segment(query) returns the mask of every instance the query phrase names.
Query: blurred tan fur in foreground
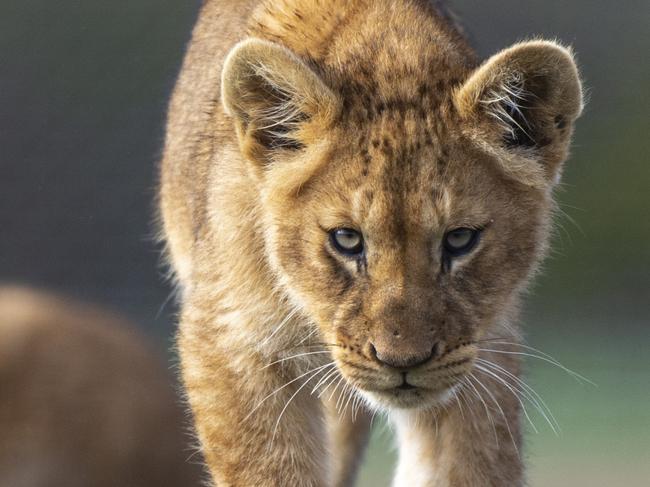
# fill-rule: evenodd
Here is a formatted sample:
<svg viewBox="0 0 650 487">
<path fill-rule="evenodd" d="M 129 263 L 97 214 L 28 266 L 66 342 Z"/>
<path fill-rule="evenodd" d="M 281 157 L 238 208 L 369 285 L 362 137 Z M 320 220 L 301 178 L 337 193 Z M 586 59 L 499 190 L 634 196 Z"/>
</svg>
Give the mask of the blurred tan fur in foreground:
<svg viewBox="0 0 650 487">
<path fill-rule="evenodd" d="M 15 287 L 0 287 L 0 485 L 15 487 L 102 487 L 189 486 L 198 484 L 197 467 L 188 462 L 188 436 L 183 433 L 183 419 L 164 363 L 124 321 L 94 308 L 71 303 L 59 298 Z"/>
</svg>

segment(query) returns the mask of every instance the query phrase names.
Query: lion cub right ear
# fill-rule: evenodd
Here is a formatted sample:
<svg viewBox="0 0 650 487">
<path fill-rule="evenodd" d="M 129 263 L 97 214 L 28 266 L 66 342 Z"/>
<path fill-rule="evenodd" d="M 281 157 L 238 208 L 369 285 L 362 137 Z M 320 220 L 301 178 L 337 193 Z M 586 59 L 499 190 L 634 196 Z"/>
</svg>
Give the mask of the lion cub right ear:
<svg viewBox="0 0 650 487">
<path fill-rule="evenodd" d="M 531 41 L 517 44 L 491 57 L 471 75 L 455 94 L 454 103 L 468 136 L 481 147 L 494 155 L 506 173 L 528 185 L 549 188 L 556 182 L 567 154 L 574 123 L 582 111 L 583 105 L 582 89 L 579 75 L 571 50 L 551 41 Z"/>
<path fill-rule="evenodd" d="M 327 127 L 338 111 L 338 99 L 313 70 L 289 50 L 275 43 L 252 38 L 238 43 L 231 51 L 225 61 L 222 73 L 221 97 L 226 112 L 234 118 L 241 151 L 249 159 L 264 165 L 268 164 L 282 151 L 298 151 L 318 137 L 318 132 Z"/>
</svg>

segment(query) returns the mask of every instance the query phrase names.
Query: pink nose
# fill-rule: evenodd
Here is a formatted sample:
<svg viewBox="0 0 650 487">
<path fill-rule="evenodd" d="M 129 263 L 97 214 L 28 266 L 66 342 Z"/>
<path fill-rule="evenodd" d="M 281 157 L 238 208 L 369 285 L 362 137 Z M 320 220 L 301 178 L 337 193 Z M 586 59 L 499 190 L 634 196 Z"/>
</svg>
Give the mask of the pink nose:
<svg viewBox="0 0 650 487">
<path fill-rule="evenodd" d="M 437 342 L 431 347 L 421 351 L 409 350 L 400 351 L 399 348 L 387 347 L 384 349 L 378 348 L 371 342 L 370 347 L 371 354 L 381 363 L 396 368 L 413 368 L 424 364 L 433 358 L 437 356 L 440 348 Z"/>
</svg>

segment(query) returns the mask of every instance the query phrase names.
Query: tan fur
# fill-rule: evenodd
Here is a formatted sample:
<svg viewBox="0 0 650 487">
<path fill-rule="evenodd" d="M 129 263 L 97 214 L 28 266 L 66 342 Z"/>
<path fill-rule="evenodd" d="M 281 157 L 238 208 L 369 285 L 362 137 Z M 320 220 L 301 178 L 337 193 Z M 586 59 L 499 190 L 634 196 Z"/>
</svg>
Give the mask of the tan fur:
<svg viewBox="0 0 650 487">
<path fill-rule="evenodd" d="M 163 363 L 122 320 L 92 308 L 68 302 L 59 298 L 21 288 L 0 286 L 0 485 L 15 487 L 107 487 L 124 486 L 141 487 L 198 485 L 198 467 L 185 461 L 189 456 L 180 412 Z"/>
<path fill-rule="evenodd" d="M 232 2 L 215 0 L 204 3 L 170 107 L 160 197 L 163 231 L 182 294 L 182 312 L 178 339 L 183 377 L 206 459 L 217 485 L 350 485 L 367 430 L 351 420 L 365 409 L 381 409 L 393 417 L 403 442 L 395 485 L 450 486 L 517 486 L 523 484 L 518 398 L 478 367 L 486 359 L 517 376 L 517 356 L 484 350 L 517 351 L 516 309 L 520 295 L 546 249 L 552 206 L 552 189 L 567 153 L 572 127 L 582 107 L 580 82 L 570 51 L 547 40 L 521 43 L 480 64 L 456 27 L 428 1 L 420 0 L 387 1 L 297 0 Z M 440 256 L 444 232 L 459 227 L 483 227 L 481 241 L 472 253 L 448 263 Z M 345 226 L 362 232 L 367 252 L 356 262 L 335 253 L 327 232 Z M 419 366 L 398 366 L 409 357 L 426 357 L 435 355 Z M 417 390 L 397 390 L 405 376 Z"/>
</svg>

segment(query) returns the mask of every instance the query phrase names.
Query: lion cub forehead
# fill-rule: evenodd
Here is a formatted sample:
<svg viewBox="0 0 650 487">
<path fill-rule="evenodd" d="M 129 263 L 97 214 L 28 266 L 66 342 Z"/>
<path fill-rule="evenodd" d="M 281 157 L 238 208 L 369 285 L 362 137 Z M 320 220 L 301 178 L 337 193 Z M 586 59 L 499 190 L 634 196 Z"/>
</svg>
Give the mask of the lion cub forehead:
<svg viewBox="0 0 650 487">
<path fill-rule="evenodd" d="M 413 147 L 387 148 L 391 143 L 384 139 L 376 147 L 368 150 L 362 150 L 360 172 L 350 200 L 353 219 L 360 224 L 379 233 L 406 233 L 415 236 L 421 233 L 430 234 L 439 230 L 445 226 L 451 215 L 454 190 L 450 186 L 447 161 L 435 150 L 414 150 Z M 405 145 L 414 145 L 410 142 Z"/>
<path fill-rule="evenodd" d="M 421 238 L 444 232 L 449 225 L 457 225 L 486 220 L 484 202 L 481 197 L 495 183 L 485 162 L 476 151 L 469 148 L 457 130 L 457 122 L 442 109 L 421 110 L 401 105 L 392 109 L 386 109 L 382 115 L 355 124 L 343 123 L 336 128 L 330 142 L 334 148 L 329 161 L 333 166 L 324 179 L 330 190 L 345 195 L 342 212 L 348 212 L 352 223 L 361 226 L 364 231 L 390 238 L 406 232 L 413 238 Z"/>
<path fill-rule="evenodd" d="M 426 237 L 433 234 L 442 232 L 450 218 L 451 208 L 453 199 L 452 192 L 443 186 L 429 187 L 422 186 L 416 191 L 395 192 L 375 191 L 372 183 L 356 190 L 352 199 L 352 206 L 353 218 L 360 223 L 363 227 L 377 236 L 382 235 L 389 237 L 406 234 L 415 238 L 419 236 Z"/>
</svg>

